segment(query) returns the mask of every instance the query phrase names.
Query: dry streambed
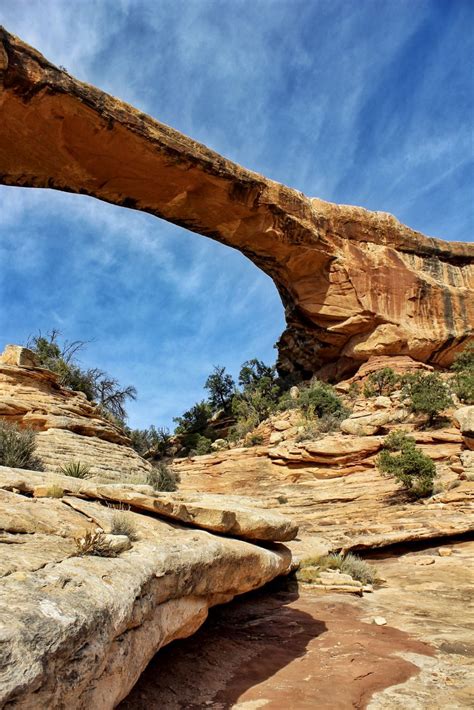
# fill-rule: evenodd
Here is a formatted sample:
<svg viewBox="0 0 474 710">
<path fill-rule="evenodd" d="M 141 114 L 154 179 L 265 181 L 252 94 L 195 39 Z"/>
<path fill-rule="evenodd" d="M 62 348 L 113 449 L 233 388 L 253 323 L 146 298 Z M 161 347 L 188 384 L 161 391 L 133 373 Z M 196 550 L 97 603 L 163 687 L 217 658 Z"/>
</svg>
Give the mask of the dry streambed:
<svg viewBox="0 0 474 710">
<path fill-rule="evenodd" d="M 376 710 L 443 708 L 471 708 L 474 702 L 472 682 L 474 614 L 472 605 L 474 542 L 465 541 L 401 554 L 380 553 L 379 559 L 372 561 L 385 581 L 374 593 L 359 597 L 337 594 L 322 595 L 312 592 L 310 587 L 278 589 L 269 587 L 233 601 L 230 605 L 214 609 L 205 625 L 191 638 L 171 644 L 152 661 L 129 696 L 120 706 L 120 710 L 196 710 L 205 706 L 214 710 L 266 708 L 276 710 L 286 707 L 298 710 L 343 710 L 366 707 Z M 379 626 L 372 621 L 377 617 L 384 617 L 386 624 Z"/>
</svg>

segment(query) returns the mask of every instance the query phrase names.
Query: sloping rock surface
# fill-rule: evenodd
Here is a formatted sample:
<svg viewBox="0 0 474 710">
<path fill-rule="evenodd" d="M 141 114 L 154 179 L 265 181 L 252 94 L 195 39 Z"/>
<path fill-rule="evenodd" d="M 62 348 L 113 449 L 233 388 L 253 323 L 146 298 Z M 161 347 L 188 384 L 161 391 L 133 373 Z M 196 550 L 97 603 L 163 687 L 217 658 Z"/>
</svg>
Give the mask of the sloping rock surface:
<svg viewBox="0 0 474 710">
<path fill-rule="evenodd" d="M 135 510 L 148 511 L 172 520 L 192 525 L 213 532 L 237 536 L 258 541 L 287 541 L 296 537 L 297 527 L 286 517 L 278 513 L 256 509 L 246 500 L 236 496 L 205 494 L 156 492 L 149 486 L 110 484 L 102 485 L 80 479 L 53 473 L 33 472 L 9 468 L 0 466 L 0 488 L 19 491 L 39 497 L 47 496 L 52 486 L 58 486 L 66 496 L 70 494 L 84 498 L 122 504 Z"/>
<path fill-rule="evenodd" d="M 296 553 L 311 556 L 311 538 L 319 551 L 320 543 L 333 550 L 352 550 L 387 546 L 397 543 L 462 534 L 474 530 L 474 481 L 460 478 L 451 468 L 460 465 L 462 459 L 469 463 L 462 449 L 462 438 L 459 430 L 412 432 L 421 450 L 435 460 L 439 476 L 437 483 L 439 491 L 435 496 L 419 502 L 410 501 L 394 481 L 381 475 L 376 468 L 375 460 L 384 440 L 382 436 L 329 435 L 313 442 L 284 442 L 277 447 L 260 446 L 249 449 L 235 449 L 175 462 L 175 468 L 181 473 L 181 491 L 199 490 L 220 493 L 236 489 L 262 506 L 281 511 L 300 526 L 299 539 L 289 544 Z"/>
<path fill-rule="evenodd" d="M 90 195 L 111 203 L 145 211 L 240 250 L 274 280 L 285 307 L 287 327 L 279 342 L 279 368 L 282 373 L 295 372 L 308 376 L 323 367 L 327 376 L 353 370 L 372 355 L 411 355 L 418 360 L 446 365 L 474 334 L 474 245 L 431 239 L 402 225 L 392 215 L 310 199 L 301 193 L 245 169 L 100 90 L 76 80 L 5 30 L 0 28 L 0 182 L 7 185 L 43 187 Z"/>
<path fill-rule="evenodd" d="M 61 498 L 33 497 L 26 490 L 28 484 L 35 488 L 37 473 L 0 468 L 0 707 L 66 709 L 113 708 L 128 693 L 156 651 L 170 641 L 190 635 L 204 622 L 209 608 L 260 586 L 289 569 L 292 556 L 286 547 L 268 544 L 263 548 L 244 541 L 216 536 L 202 530 L 186 528 L 179 524 L 131 511 L 125 513 L 135 531 L 132 547 L 117 557 L 79 556 L 75 540 L 98 528 L 108 534 L 113 528 L 114 510 L 94 500 L 85 500 L 72 495 Z M 260 510 L 255 513 L 261 525 L 266 513 Z M 274 517 L 270 515 L 267 520 L 270 527 L 274 525 Z"/>
<path fill-rule="evenodd" d="M 117 426 L 102 417 L 95 406 L 80 392 L 74 392 L 59 385 L 57 376 L 53 372 L 36 366 L 33 353 L 25 348 L 8 345 L 0 356 L 0 418 L 35 430 L 38 456 L 46 468 L 53 469 L 75 460 L 88 465 L 93 474 L 114 480 L 140 476 L 144 479 L 151 466 L 129 446 L 130 441 Z"/>
</svg>

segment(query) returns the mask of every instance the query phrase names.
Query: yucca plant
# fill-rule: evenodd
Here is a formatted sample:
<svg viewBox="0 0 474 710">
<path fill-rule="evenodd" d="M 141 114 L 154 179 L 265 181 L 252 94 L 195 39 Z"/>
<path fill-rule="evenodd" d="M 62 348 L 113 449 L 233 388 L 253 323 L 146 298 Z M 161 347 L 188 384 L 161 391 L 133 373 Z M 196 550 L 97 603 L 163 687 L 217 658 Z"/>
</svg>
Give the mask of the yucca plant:
<svg viewBox="0 0 474 710">
<path fill-rule="evenodd" d="M 82 463 L 79 461 L 72 461 L 62 465 L 59 469 L 59 472 L 64 475 L 76 478 L 83 479 L 87 478 L 90 474 L 90 467 L 86 464 Z"/>
</svg>

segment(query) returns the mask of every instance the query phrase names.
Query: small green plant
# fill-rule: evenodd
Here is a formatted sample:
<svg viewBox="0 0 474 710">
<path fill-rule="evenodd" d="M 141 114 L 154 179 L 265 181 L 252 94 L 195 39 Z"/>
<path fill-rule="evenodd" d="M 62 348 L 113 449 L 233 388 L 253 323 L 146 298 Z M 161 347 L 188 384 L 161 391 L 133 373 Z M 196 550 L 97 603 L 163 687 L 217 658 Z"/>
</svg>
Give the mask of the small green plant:
<svg viewBox="0 0 474 710">
<path fill-rule="evenodd" d="M 403 391 L 404 395 L 409 398 L 409 406 L 413 412 L 425 414 L 428 416 L 428 424 L 432 425 L 442 411 L 451 405 L 452 401 L 446 386 L 440 376 L 436 373 L 422 374 L 424 373 L 417 373 L 413 375 L 406 376 Z"/>
<path fill-rule="evenodd" d="M 349 553 L 345 555 L 338 553 L 330 553 L 330 554 L 314 559 L 309 558 L 303 561 L 296 577 L 301 581 L 314 581 L 321 572 L 328 570 L 338 570 L 342 573 L 350 575 L 354 579 L 360 581 L 363 585 L 375 583 L 377 578 L 377 572 L 372 566 L 356 555 Z"/>
<path fill-rule="evenodd" d="M 173 451 L 173 447 L 172 438 L 169 432 L 166 428 L 157 428 L 152 425 L 148 428 L 142 430 L 125 428 L 125 433 L 131 438 L 131 445 L 142 457 L 149 453 L 156 457 L 164 458 L 171 455 Z"/>
<path fill-rule="evenodd" d="M 72 461 L 64 464 L 59 468 L 59 472 L 64 475 L 80 479 L 86 479 L 90 474 L 90 466 L 79 461 Z"/>
<path fill-rule="evenodd" d="M 212 440 L 209 438 L 201 435 L 197 435 L 197 438 L 194 449 L 195 455 L 199 456 L 208 454 L 212 452 Z"/>
<path fill-rule="evenodd" d="M 355 400 L 359 397 L 361 393 L 361 389 L 360 384 L 356 382 L 352 382 L 348 390 L 347 395 L 351 401 Z"/>
<path fill-rule="evenodd" d="M 470 342 L 463 351 L 456 356 L 453 364 L 451 370 L 458 372 L 463 372 L 467 371 L 474 372 L 474 342 Z"/>
<path fill-rule="evenodd" d="M 88 530 L 83 537 L 75 539 L 76 547 L 76 554 L 79 556 L 84 556 L 88 555 L 104 557 L 116 557 L 117 554 L 112 547 L 110 542 L 107 539 L 103 531 L 99 530 L 92 531 Z"/>
<path fill-rule="evenodd" d="M 301 426 L 301 430 L 295 438 L 295 442 L 300 442 L 320 439 L 325 434 L 331 433 L 340 430 L 341 421 L 342 421 L 341 417 L 333 414 L 327 414 L 317 419 L 309 420 L 305 418 Z"/>
<path fill-rule="evenodd" d="M 408 446 L 415 446 L 416 442 L 414 438 L 410 436 L 405 432 L 401 430 L 392 430 L 386 437 L 383 444 L 384 448 L 390 451 L 399 451 Z"/>
<path fill-rule="evenodd" d="M 308 388 L 301 389 L 298 400 L 293 400 L 293 406 L 298 406 L 307 420 L 311 420 L 317 417 L 321 419 L 325 417 L 331 417 L 334 419 L 342 419 L 348 415 L 348 411 L 332 386 L 326 383 L 318 381 L 314 381 Z M 285 404 L 287 400 L 284 399 Z"/>
<path fill-rule="evenodd" d="M 299 443 L 299 442 L 315 440 L 322 437 L 316 422 L 307 422 L 301 425 L 301 429 L 295 438 L 295 442 Z"/>
<path fill-rule="evenodd" d="M 111 524 L 111 534 L 118 535 L 126 535 L 132 542 L 137 540 L 137 531 L 135 523 L 130 514 L 130 513 L 119 510 L 113 513 Z"/>
<path fill-rule="evenodd" d="M 399 381 L 399 378 L 395 372 L 389 366 L 382 369 L 371 373 L 370 373 L 367 379 L 367 383 L 364 388 L 364 395 L 368 397 L 385 395 L 389 395 L 394 391 L 396 386 Z"/>
<path fill-rule="evenodd" d="M 436 475 L 436 468 L 434 462 L 420 450 L 416 447 L 414 439 L 401 432 L 392 432 L 384 443 L 384 449 L 377 458 L 377 466 L 381 473 L 394 478 L 403 485 L 412 497 L 417 498 L 427 497 L 433 494 L 434 482 Z"/>
<path fill-rule="evenodd" d="M 469 405 L 474 404 L 474 343 L 471 343 L 460 353 L 456 357 L 451 369 L 454 371 L 455 375 L 451 382 L 452 390 L 463 403 Z"/>
<path fill-rule="evenodd" d="M 164 463 L 160 463 L 149 472 L 148 471 L 146 483 L 151 486 L 157 491 L 164 492 L 172 492 L 177 490 L 180 479 L 179 474 Z"/>
<path fill-rule="evenodd" d="M 247 447 L 251 447 L 261 445 L 263 444 L 263 436 L 257 433 L 253 433 L 246 436 L 245 440 L 245 444 Z"/>
<path fill-rule="evenodd" d="M 35 433 L 29 429 L 20 429 L 16 424 L 0 421 L 0 465 L 9 467 L 33 470 L 42 470 L 42 466 L 41 462 L 35 455 L 36 448 Z"/>
<path fill-rule="evenodd" d="M 354 579 L 358 580 L 363 584 L 373 584 L 376 580 L 376 572 L 373 567 L 358 556 L 352 553 L 348 553 L 344 555 L 340 553 L 331 553 L 320 560 L 321 569 L 339 569 L 342 573 L 350 575 Z"/>
<path fill-rule="evenodd" d="M 451 382 L 452 391 L 456 394 L 460 401 L 467 405 L 471 405 L 474 404 L 474 372 L 457 372 Z"/>
<path fill-rule="evenodd" d="M 64 495 L 64 489 L 57 485 L 51 485 L 45 492 L 45 497 L 61 499 Z"/>
<path fill-rule="evenodd" d="M 318 419 L 317 424 L 317 428 L 319 432 L 323 434 L 332 432 L 339 431 L 342 419 L 340 415 L 330 414 L 326 414 Z"/>
<path fill-rule="evenodd" d="M 230 430 L 228 436 L 229 441 L 234 442 L 240 441 L 240 440 L 245 438 L 247 434 L 253 431 L 259 423 L 258 417 L 252 415 L 247 418 L 239 418 L 234 426 Z"/>
</svg>

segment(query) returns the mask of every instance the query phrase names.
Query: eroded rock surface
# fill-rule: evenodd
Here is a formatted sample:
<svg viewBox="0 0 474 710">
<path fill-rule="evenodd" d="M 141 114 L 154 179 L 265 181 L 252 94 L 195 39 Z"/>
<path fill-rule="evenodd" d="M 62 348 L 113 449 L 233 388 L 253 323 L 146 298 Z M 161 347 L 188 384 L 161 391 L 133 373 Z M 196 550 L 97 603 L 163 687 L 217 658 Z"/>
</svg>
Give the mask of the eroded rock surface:
<svg viewBox="0 0 474 710">
<path fill-rule="evenodd" d="M 36 431 L 37 454 L 45 467 L 53 470 L 71 461 L 80 461 L 90 467 L 91 473 L 109 480 L 139 477 L 144 478 L 152 466 L 129 447 L 130 441 L 119 428 L 102 416 L 95 405 L 88 401 L 82 392 L 74 392 L 59 385 L 57 376 L 49 370 L 37 367 L 33 352 L 23 347 L 8 345 L 0 356 L 0 418 L 32 429 Z"/>
<path fill-rule="evenodd" d="M 54 473 L 32 472 L 0 466 L 0 489 L 19 492 L 32 495 L 36 498 L 47 497 L 53 487 L 59 488 L 66 496 L 65 501 L 71 495 L 83 498 L 121 504 L 125 507 L 157 514 L 161 517 L 188 524 L 210 531 L 260 541 L 288 541 L 296 537 L 298 528 L 290 519 L 279 513 L 252 507 L 250 501 L 237 496 L 205 494 L 156 492 L 148 485 L 107 484 L 101 485 L 94 482 Z"/>
<path fill-rule="evenodd" d="M 90 195 L 118 205 L 146 211 L 240 250 L 274 280 L 285 307 L 287 327 L 279 342 L 279 367 L 282 372 L 296 372 L 308 376 L 323 367 L 327 376 L 350 370 L 373 355 L 410 355 L 421 361 L 447 365 L 473 335 L 474 313 L 474 245 L 431 239 L 402 225 L 391 215 L 355 207 L 335 205 L 315 199 L 245 169 L 100 90 L 80 82 L 53 65 L 33 49 L 0 28 L 0 182 L 7 185 L 43 187 Z"/>
<path fill-rule="evenodd" d="M 208 623 L 192 638 L 169 646 L 153 660 L 130 695 L 120 706 L 120 710 L 180 710 L 200 705 L 215 710 L 226 708 L 240 710 L 293 708 L 297 710 L 343 710 L 367 707 L 371 710 L 418 710 L 452 708 L 472 708 L 474 700 L 472 681 L 474 615 L 472 605 L 474 542 L 453 543 L 451 556 L 441 557 L 442 548 L 398 553 L 369 561 L 386 580 L 363 598 L 337 594 L 322 596 L 312 593 L 308 588 L 268 590 L 236 600 L 228 607 L 212 610 Z M 429 555 L 435 562 L 430 565 L 417 565 L 416 561 Z"/>
<path fill-rule="evenodd" d="M 156 651 L 170 641 L 190 635 L 203 623 L 211 606 L 231 600 L 235 595 L 247 592 L 288 571 L 292 556 L 287 548 L 267 543 L 265 548 L 240 540 L 215 536 L 202 530 L 185 528 L 176 521 L 172 524 L 152 515 L 142 515 L 133 511 L 125 512 L 135 531 L 132 546 L 117 557 L 78 556 L 76 540 L 98 528 L 108 536 L 113 529 L 115 510 L 94 500 L 90 490 L 88 500 L 71 495 L 60 498 L 33 497 L 25 490 L 30 479 L 33 490 L 41 474 L 1 469 L 0 501 L 0 707 L 31 708 L 92 708 L 111 709 L 128 693 Z M 265 512 L 260 510 L 255 512 L 261 527 Z M 274 517 L 268 516 L 268 526 L 274 525 Z M 61 477 L 53 475 L 51 482 L 57 483 Z"/>
</svg>

